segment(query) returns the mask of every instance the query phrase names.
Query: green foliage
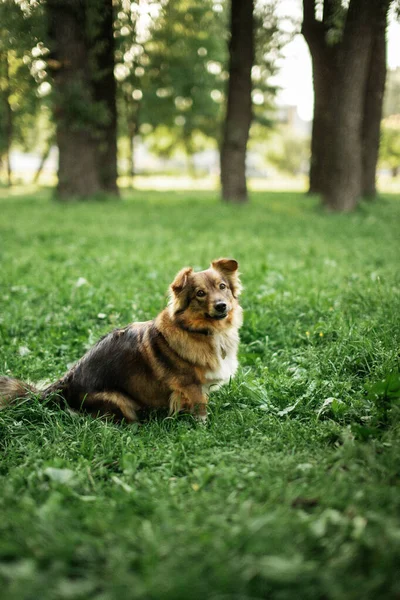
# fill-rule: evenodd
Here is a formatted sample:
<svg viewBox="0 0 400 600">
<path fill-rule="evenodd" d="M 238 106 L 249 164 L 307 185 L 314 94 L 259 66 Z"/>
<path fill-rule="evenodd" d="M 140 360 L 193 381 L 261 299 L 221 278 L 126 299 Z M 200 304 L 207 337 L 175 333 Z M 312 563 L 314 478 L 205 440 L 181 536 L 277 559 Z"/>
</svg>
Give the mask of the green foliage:
<svg viewBox="0 0 400 600">
<path fill-rule="evenodd" d="M 0 0 L 0 158 L 3 153 L 8 152 L 12 144 L 18 145 L 24 149 L 29 149 L 41 142 L 42 135 L 38 128 L 39 120 L 42 126 L 46 112 L 45 103 L 40 92 L 40 86 L 46 75 L 44 69 L 44 63 L 41 57 L 44 26 L 40 3 L 17 2 L 13 0 Z"/>
<path fill-rule="evenodd" d="M 152 415 L 140 426 L 120 426 L 66 413 L 34 399 L 0 412 L 0 531 L 0 579 L 3 600 L 70 598 L 99 599 L 256 598 L 350 600 L 399 597 L 398 565 L 400 561 L 398 472 L 400 457 L 397 379 L 399 338 L 398 199 L 387 196 L 351 215 L 328 215 L 317 209 L 317 200 L 297 194 L 254 194 L 249 207 L 219 205 L 215 193 L 175 193 L 138 192 L 119 204 L 53 205 L 47 192 L 40 195 L 1 199 L 0 372 L 34 380 L 55 379 L 104 333 L 127 322 L 152 318 L 166 303 L 165 292 L 176 271 L 187 263 L 202 269 L 216 256 L 231 255 L 238 258 L 245 288 L 242 298 L 245 314 L 240 351 L 240 371 L 232 383 L 211 395 L 209 424 L 201 428 L 187 416 Z"/>
<path fill-rule="evenodd" d="M 277 129 L 267 142 L 266 159 L 280 171 L 292 175 L 296 175 L 307 170 L 310 158 L 310 140 L 306 137 L 294 132 L 289 128 L 284 126 Z"/>
<path fill-rule="evenodd" d="M 120 80 L 120 99 L 119 106 L 123 131 L 133 136 L 140 127 L 140 133 L 147 137 L 151 149 L 161 156 L 169 156 L 177 150 L 182 150 L 189 156 L 202 149 L 219 144 L 225 104 L 225 92 L 228 76 L 228 3 L 209 0 L 200 3 L 196 0 L 169 0 L 160 4 L 158 13 L 154 11 L 148 33 L 143 35 L 137 10 L 125 11 L 121 2 L 117 23 L 118 59 L 117 76 Z M 269 127 L 271 123 L 267 115 L 276 92 L 275 87 L 269 84 L 269 79 L 276 71 L 276 60 L 287 36 L 279 29 L 275 2 L 257 3 L 255 17 L 256 61 L 253 71 L 254 87 L 254 116 L 257 122 Z"/>
<path fill-rule="evenodd" d="M 392 116 L 390 115 L 400 114 L 400 67 L 392 70 L 387 70 L 387 75 L 384 100 L 383 111 L 384 116 L 387 117 Z"/>
<path fill-rule="evenodd" d="M 225 14 L 215 10 L 214 3 L 210 0 L 200 3 L 194 0 L 170 0 L 160 6 L 160 13 L 154 20 L 151 30 L 151 34 L 144 43 L 138 60 L 139 68 L 131 61 L 134 72 L 139 74 L 140 81 L 134 80 L 143 96 L 140 107 L 140 122 L 145 125 L 142 129 L 142 133 L 157 132 L 153 137 L 153 148 L 163 154 L 171 154 L 178 145 L 191 155 L 198 149 L 199 134 L 214 139 L 218 138 L 226 74 L 226 63 L 227 55 Z M 162 128 L 168 128 L 168 137 L 162 136 Z"/>
<path fill-rule="evenodd" d="M 380 153 L 380 160 L 382 165 L 390 167 L 394 175 L 396 175 L 400 166 L 400 115 L 394 115 L 383 120 L 381 130 Z"/>
</svg>

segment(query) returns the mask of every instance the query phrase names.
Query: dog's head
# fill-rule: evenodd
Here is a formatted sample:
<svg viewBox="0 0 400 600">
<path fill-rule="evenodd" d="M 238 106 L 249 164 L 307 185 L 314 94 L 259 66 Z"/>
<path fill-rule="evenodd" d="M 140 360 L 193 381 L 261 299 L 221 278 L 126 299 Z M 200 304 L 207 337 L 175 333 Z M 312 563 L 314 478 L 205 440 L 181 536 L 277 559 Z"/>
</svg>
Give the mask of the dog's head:
<svg viewBox="0 0 400 600">
<path fill-rule="evenodd" d="M 221 330 L 234 323 L 235 310 L 239 307 L 238 302 L 241 286 L 238 274 L 238 265 L 237 260 L 222 258 L 212 262 L 209 269 L 199 272 L 194 272 L 190 266 L 181 270 L 176 276 L 170 287 L 170 306 L 171 314 L 181 322 L 185 322 L 187 326 L 193 329 L 210 328 Z"/>
</svg>

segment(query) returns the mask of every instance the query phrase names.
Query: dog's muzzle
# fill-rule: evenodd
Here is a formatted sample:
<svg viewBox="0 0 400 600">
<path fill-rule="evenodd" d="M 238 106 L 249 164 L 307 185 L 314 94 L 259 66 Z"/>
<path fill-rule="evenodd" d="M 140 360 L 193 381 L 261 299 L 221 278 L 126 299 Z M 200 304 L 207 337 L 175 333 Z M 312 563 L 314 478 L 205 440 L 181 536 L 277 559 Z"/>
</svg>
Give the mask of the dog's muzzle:
<svg viewBox="0 0 400 600">
<path fill-rule="evenodd" d="M 227 317 L 228 312 L 228 308 L 226 303 L 224 302 L 217 302 L 214 306 L 214 311 L 215 311 L 212 315 L 210 314 L 206 315 L 210 318 L 216 320 L 220 320 Z"/>
</svg>

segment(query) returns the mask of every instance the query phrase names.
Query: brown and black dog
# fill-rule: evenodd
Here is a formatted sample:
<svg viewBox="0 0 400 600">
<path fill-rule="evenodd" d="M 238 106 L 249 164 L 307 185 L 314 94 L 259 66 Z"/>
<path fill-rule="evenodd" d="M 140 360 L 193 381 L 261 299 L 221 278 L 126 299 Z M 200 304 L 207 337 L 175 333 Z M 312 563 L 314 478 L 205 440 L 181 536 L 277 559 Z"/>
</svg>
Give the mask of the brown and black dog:
<svg viewBox="0 0 400 600">
<path fill-rule="evenodd" d="M 239 329 L 242 323 L 242 310 L 238 302 L 241 287 L 238 275 L 238 264 L 235 260 L 223 258 L 212 262 L 209 269 L 196 273 L 189 266 L 178 273 L 170 287 L 170 303 L 154 320 L 133 323 L 121 329 L 114 330 L 103 338 L 92 348 L 59 380 L 41 392 L 29 385 L 11 377 L 0 377 L 0 406 L 33 393 L 44 399 L 50 396 L 64 400 L 71 409 L 85 411 L 93 415 L 103 415 L 130 422 L 137 420 L 137 411 L 146 408 L 168 407 L 172 413 L 181 410 L 192 412 L 202 420 L 206 420 L 209 389 L 225 384 L 235 374 L 238 365 L 237 354 L 239 339 Z"/>
</svg>

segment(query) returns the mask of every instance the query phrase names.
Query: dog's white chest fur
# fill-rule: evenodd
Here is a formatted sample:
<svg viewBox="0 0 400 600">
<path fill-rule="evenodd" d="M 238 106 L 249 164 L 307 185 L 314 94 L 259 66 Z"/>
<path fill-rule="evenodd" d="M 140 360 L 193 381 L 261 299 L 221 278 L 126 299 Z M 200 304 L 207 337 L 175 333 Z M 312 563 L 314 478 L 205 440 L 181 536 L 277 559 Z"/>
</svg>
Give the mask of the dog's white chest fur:
<svg viewBox="0 0 400 600">
<path fill-rule="evenodd" d="M 202 386 L 205 393 L 208 393 L 213 390 L 217 389 L 222 385 L 228 382 L 234 375 L 238 367 L 237 351 L 238 347 L 238 337 L 236 334 L 228 333 L 221 333 L 215 336 L 215 350 L 218 357 L 219 364 L 217 369 L 206 373 L 207 383 Z"/>
</svg>

